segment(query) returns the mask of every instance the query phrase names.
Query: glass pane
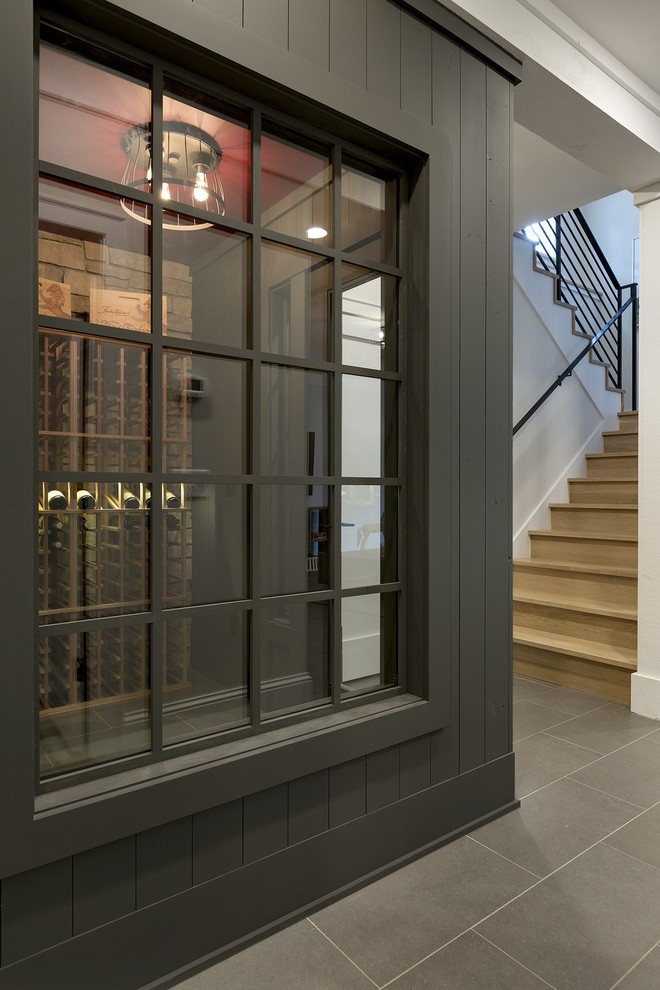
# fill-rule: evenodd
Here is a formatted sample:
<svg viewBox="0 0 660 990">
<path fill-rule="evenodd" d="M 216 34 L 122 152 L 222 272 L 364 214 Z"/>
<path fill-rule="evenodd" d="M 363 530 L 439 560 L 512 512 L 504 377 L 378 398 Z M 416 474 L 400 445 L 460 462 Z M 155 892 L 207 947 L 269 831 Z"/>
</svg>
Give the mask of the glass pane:
<svg viewBox="0 0 660 990">
<path fill-rule="evenodd" d="M 241 235 L 234 234 L 217 227 L 210 227 L 206 229 L 163 231 L 163 292 L 165 301 L 166 317 L 163 328 L 166 335 L 236 347 L 245 347 L 248 342 L 248 285 L 249 239 Z"/>
<path fill-rule="evenodd" d="M 397 679 L 398 597 L 396 593 L 382 594 L 372 594 L 345 598 L 342 602 L 342 693 L 344 697 L 385 687 L 396 685 Z"/>
<path fill-rule="evenodd" d="M 248 538 L 248 499 L 246 487 L 241 485 L 177 484 L 162 487 L 164 513 L 162 535 L 164 550 L 163 594 L 165 608 L 238 600 L 247 598 L 249 549 Z"/>
<path fill-rule="evenodd" d="M 264 718 L 312 707 L 330 699 L 330 684 L 329 631 L 330 608 L 327 602 L 317 603 L 293 602 L 289 604 L 261 609 L 261 707 Z"/>
<path fill-rule="evenodd" d="M 376 585 L 397 580 L 397 559 L 398 537 L 397 523 L 398 491 L 395 487 L 371 485 L 344 485 L 341 492 L 342 504 L 342 588 Z"/>
<path fill-rule="evenodd" d="M 48 471 L 83 471 L 143 472 L 149 469 L 150 453 L 149 420 L 149 348 L 86 336 L 72 335 L 44 329 L 39 336 L 39 468 Z"/>
<path fill-rule="evenodd" d="M 397 473 L 397 383 L 377 379 L 344 374 L 342 380 L 342 475 L 348 477 L 395 477 Z"/>
<path fill-rule="evenodd" d="M 249 721 L 248 678 L 248 630 L 247 613 L 233 610 L 202 609 L 193 618 L 169 619 L 164 625 L 164 677 L 165 691 L 163 709 L 164 722 L 163 733 L 165 744 L 174 744 L 185 740 L 198 738 L 245 724 Z"/>
<path fill-rule="evenodd" d="M 341 193 L 342 233 L 342 249 L 347 252 L 353 252 L 368 260 L 393 264 L 397 264 L 397 180 L 369 174 L 360 167 L 344 166 L 342 170 Z"/>
<path fill-rule="evenodd" d="M 114 54 L 110 56 L 99 53 L 100 60 L 112 59 L 113 67 L 103 66 L 70 50 L 65 51 L 43 43 L 40 55 L 39 154 L 42 160 L 115 182 L 121 182 L 126 164 L 125 144 L 127 136 L 136 125 L 148 126 L 151 112 L 149 87 L 131 76 L 129 64 Z"/>
<path fill-rule="evenodd" d="M 397 280 L 391 276 L 378 275 L 355 266 L 344 264 L 342 270 L 342 363 L 375 370 L 398 371 L 398 359 Z"/>
<path fill-rule="evenodd" d="M 163 181 L 162 198 L 173 204 L 178 203 L 206 211 L 218 218 L 225 215 L 242 220 L 249 220 L 250 164 L 251 139 L 246 115 L 218 103 L 211 98 L 193 91 L 187 92 L 181 84 L 170 83 L 167 88 L 185 99 L 180 99 L 166 93 L 163 102 Z M 144 143 L 136 154 L 149 164 L 150 151 Z"/>
<path fill-rule="evenodd" d="M 128 218 L 117 197 L 101 193 L 95 193 L 62 182 L 42 178 L 39 183 L 39 310 L 42 315 L 78 320 L 143 332 L 151 331 L 151 277 L 147 227 Z"/>
<path fill-rule="evenodd" d="M 331 215 L 331 190 L 332 178 L 331 157 L 328 149 L 294 135 L 272 131 L 263 133 L 261 144 L 262 166 L 262 225 L 283 234 L 324 245 L 332 242 Z"/>
<path fill-rule="evenodd" d="M 279 486 L 263 485 L 261 491 L 261 594 L 265 596 L 320 590 L 328 587 L 331 526 L 329 512 L 329 490 L 327 486 L 284 485 Z"/>
<path fill-rule="evenodd" d="M 166 350 L 164 354 L 163 453 L 163 469 L 168 472 L 181 472 L 241 474 L 247 471 L 247 367 L 245 362 L 210 356 Z"/>
<path fill-rule="evenodd" d="M 151 719 L 149 683 L 150 639 L 148 626 L 140 625 L 100 629 L 83 633 L 47 636 L 39 640 L 39 704 L 40 760 L 42 777 L 98 764 L 150 750 Z"/>
<path fill-rule="evenodd" d="M 149 609 L 149 514 L 143 485 L 130 483 L 106 483 L 61 481 L 40 484 L 38 493 L 39 605 L 41 622 L 67 621 L 144 611 Z"/>
<path fill-rule="evenodd" d="M 328 376 L 324 373 L 265 364 L 262 368 L 262 410 L 261 414 L 262 472 L 269 475 L 322 476 L 328 474 Z"/>
<path fill-rule="evenodd" d="M 320 256 L 303 251 L 262 242 L 262 346 L 265 351 L 322 361 L 328 359 L 328 333 L 330 318 L 330 294 L 332 286 L 332 263 Z"/>
</svg>

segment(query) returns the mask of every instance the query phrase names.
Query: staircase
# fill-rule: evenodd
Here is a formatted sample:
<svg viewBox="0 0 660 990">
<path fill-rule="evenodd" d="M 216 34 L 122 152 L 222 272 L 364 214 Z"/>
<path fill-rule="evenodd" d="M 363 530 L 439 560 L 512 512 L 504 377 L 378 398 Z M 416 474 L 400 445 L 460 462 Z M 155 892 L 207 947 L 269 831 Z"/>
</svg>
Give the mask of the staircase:
<svg viewBox="0 0 660 990">
<path fill-rule="evenodd" d="M 531 557 L 513 561 L 513 650 L 515 672 L 630 704 L 630 674 L 636 670 L 637 616 L 637 412 L 621 412 L 618 431 L 603 432 L 603 453 L 587 454 L 587 477 L 569 479 L 569 504 L 551 504 L 551 530 L 530 532 Z"/>
</svg>

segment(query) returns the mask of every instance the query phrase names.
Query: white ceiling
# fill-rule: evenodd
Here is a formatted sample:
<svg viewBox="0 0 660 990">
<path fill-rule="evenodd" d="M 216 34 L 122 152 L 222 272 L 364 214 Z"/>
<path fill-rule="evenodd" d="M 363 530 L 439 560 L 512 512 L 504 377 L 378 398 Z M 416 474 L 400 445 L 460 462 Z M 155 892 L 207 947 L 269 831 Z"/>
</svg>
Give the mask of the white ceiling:
<svg viewBox="0 0 660 990">
<path fill-rule="evenodd" d="M 594 39 L 657 93 L 660 93 L 660 0 L 554 0 L 554 5 Z"/>
</svg>

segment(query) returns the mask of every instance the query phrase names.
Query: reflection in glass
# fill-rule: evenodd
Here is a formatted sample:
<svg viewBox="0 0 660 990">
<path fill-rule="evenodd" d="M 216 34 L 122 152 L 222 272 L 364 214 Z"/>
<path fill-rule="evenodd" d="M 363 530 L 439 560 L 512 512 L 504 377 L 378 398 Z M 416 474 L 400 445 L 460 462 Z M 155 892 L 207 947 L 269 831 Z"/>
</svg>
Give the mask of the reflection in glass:
<svg viewBox="0 0 660 990">
<path fill-rule="evenodd" d="M 261 562 L 262 596 L 289 594 L 326 589 L 329 581 L 329 553 L 331 533 L 327 486 L 279 485 L 263 485 L 261 492 Z"/>
<path fill-rule="evenodd" d="M 342 248 L 371 261 L 397 264 L 397 240 L 396 236 L 397 210 L 397 181 L 390 178 L 383 178 L 370 174 L 358 167 L 344 165 L 341 178 Z"/>
<path fill-rule="evenodd" d="M 397 386 L 395 382 L 345 374 L 342 378 L 342 475 L 346 477 L 395 477 L 397 473 Z"/>
<path fill-rule="evenodd" d="M 163 292 L 166 302 L 166 319 L 163 330 L 167 335 L 235 347 L 246 347 L 248 338 L 247 316 L 248 256 L 248 239 L 242 235 L 228 232 L 217 226 L 194 231 L 164 229 L 163 234 Z"/>
<path fill-rule="evenodd" d="M 321 245 L 330 244 L 332 239 L 331 220 L 331 186 L 332 180 L 331 157 L 328 149 L 298 136 L 272 130 L 263 132 L 261 143 L 262 179 L 262 225 L 278 232 Z"/>
<path fill-rule="evenodd" d="M 397 371 L 397 280 L 391 276 L 377 275 L 352 265 L 343 264 L 342 272 L 342 364 L 379 370 Z"/>
<path fill-rule="evenodd" d="M 261 465 L 263 473 L 273 475 L 319 476 L 328 475 L 328 374 L 272 365 L 262 365 Z"/>
<path fill-rule="evenodd" d="M 149 419 L 149 352 L 147 347 L 87 336 L 62 333 L 52 330 L 41 330 L 39 337 L 39 466 L 41 470 L 60 471 L 97 471 L 132 472 L 148 470 L 150 457 Z"/>
<path fill-rule="evenodd" d="M 237 485 L 200 484 L 170 484 L 162 486 L 163 522 L 162 535 L 164 551 L 163 594 L 165 608 L 239 600 L 247 597 L 248 581 L 248 556 L 247 523 L 248 499 L 246 486 Z"/>
<path fill-rule="evenodd" d="M 163 708 L 163 737 L 166 745 L 197 738 L 246 724 L 249 720 L 247 612 L 224 609 L 201 609 L 192 618 L 169 618 L 164 625 L 163 644 L 165 694 Z"/>
<path fill-rule="evenodd" d="M 128 482 L 104 483 L 59 480 L 40 484 L 38 495 L 39 613 L 41 623 L 67 621 L 144 611 L 149 609 L 149 516 L 144 486 Z"/>
<path fill-rule="evenodd" d="M 332 263 L 318 255 L 304 251 L 262 242 L 262 345 L 264 350 L 274 353 L 323 360 L 328 358 L 329 295 L 332 285 Z"/>
<path fill-rule="evenodd" d="M 372 485 L 343 485 L 341 494 L 342 504 L 342 588 L 349 588 L 375 585 L 397 580 L 397 525 L 398 491 L 395 487 Z"/>
<path fill-rule="evenodd" d="M 108 194 L 89 191 L 57 180 L 41 179 L 39 183 L 39 312 L 44 315 L 77 320 L 149 333 L 151 329 L 151 266 L 148 241 L 148 228 L 143 224 L 132 222 L 121 208 L 119 199 Z"/>
<path fill-rule="evenodd" d="M 150 646 L 149 628 L 143 625 L 132 625 L 64 635 L 47 636 L 39 640 L 39 720 L 41 777 L 47 777 L 64 771 L 107 763 L 112 760 L 149 750 L 151 725 L 149 681 Z"/>
<path fill-rule="evenodd" d="M 164 353 L 163 454 L 164 470 L 170 472 L 197 472 L 235 474 L 245 473 L 247 468 L 247 430 L 246 413 L 247 371 L 245 362 L 166 349 Z"/>
<path fill-rule="evenodd" d="M 140 68 L 112 53 L 113 68 L 103 67 L 71 50 L 71 39 L 67 38 L 68 51 L 42 44 L 40 52 L 39 159 L 115 182 L 121 182 L 126 160 L 122 145 L 123 136 L 132 126 L 150 121 L 150 91 L 145 84 L 132 77 Z M 107 63 L 106 52 L 99 57 Z"/>
<path fill-rule="evenodd" d="M 342 599 L 342 692 L 344 696 L 371 691 L 396 684 L 397 636 L 398 621 L 396 592 L 381 595 L 373 594 L 350 597 Z"/>
<path fill-rule="evenodd" d="M 288 604 L 265 608 L 261 612 L 261 708 L 265 718 L 311 707 L 330 698 L 329 629 L 330 605 L 326 602 L 293 602 Z"/>
</svg>

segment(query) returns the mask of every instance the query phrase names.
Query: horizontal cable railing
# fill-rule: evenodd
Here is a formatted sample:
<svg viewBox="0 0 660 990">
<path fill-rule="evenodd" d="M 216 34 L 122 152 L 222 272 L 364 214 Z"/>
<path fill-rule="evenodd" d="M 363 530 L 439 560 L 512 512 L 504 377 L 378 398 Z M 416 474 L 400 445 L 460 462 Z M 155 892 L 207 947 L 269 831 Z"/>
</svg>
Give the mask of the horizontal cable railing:
<svg viewBox="0 0 660 990">
<path fill-rule="evenodd" d="M 589 343 L 576 359 L 514 428 L 514 435 L 587 353 L 593 352 L 594 358 L 605 365 L 608 385 L 622 390 L 624 381 L 623 354 L 623 314 L 631 305 L 631 401 L 633 410 L 637 408 L 637 339 L 638 305 L 636 283 L 620 284 L 581 211 L 577 209 L 534 224 L 524 229 L 523 235 L 535 242 L 535 260 L 537 267 L 556 277 L 556 300 L 573 308 L 575 329 L 578 334 L 590 338 Z"/>
</svg>

